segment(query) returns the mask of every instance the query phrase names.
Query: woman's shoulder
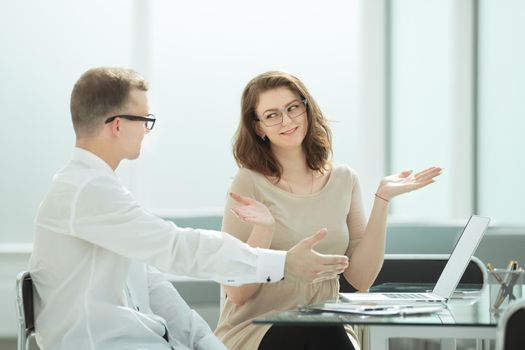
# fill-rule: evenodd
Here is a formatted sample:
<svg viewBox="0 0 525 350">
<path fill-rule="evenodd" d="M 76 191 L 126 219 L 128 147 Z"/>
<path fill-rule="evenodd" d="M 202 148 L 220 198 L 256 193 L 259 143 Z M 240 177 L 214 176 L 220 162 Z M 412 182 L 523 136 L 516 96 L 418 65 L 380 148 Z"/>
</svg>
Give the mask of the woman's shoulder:
<svg viewBox="0 0 525 350">
<path fill-rule="evenodd" d="M 232 186 L 235 187 L 250 188 L 253 190 L 260 187 L 264 182 L 265 178 L 259 173 L 250 169 L 244 168 L 239 168 L 237 172 L 232 181 Z"/>
<path fill-rule="evenodd" d="M 358 175 L 355 169 L 346 164 L 332 164 L 330 182 L 332 187 L 339 188 L 344 188 L 351 189 L 359 183 Z"/>
<path fill-rule="evenodd" d="M 357 171 L 348 165 L 346 164 L 332 164 L 331 173 L 332 171 L 332 176 L 333 176 L 337 178 L 352 179 L 350 180 L 355 181 L 359 178 L 358 177 Z"/>
<path fill-rule="evenodd" d="M 246 181 L 255 182 L 259 181 L 262 177 L 262 175 L 255 171 L 247 168 L 242 167 L 240 168 L 239 168 L 234 178 L 236 180 Z"/>
</svg>

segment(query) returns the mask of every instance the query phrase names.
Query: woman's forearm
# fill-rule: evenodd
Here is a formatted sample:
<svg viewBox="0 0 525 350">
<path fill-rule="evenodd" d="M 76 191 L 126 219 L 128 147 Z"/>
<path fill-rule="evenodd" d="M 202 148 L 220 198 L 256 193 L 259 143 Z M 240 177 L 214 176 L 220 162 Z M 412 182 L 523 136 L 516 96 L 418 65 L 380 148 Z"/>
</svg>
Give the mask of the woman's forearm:
<svg viewBox="0 0 525 350">
<path fill-rule="evenodd" d="M 345 270 L 344 275 L 348 282 L 358 290 L 361 291 L 367 290 L 372 285 L 378 274 L 383 263 L 385 249 L 386 233 L 386 226 L 388 210 L 388 201 L 375 196 L 373 207 L 365 231 L 361 240 L 352 253 L 348 268 Z"/>
</svg>

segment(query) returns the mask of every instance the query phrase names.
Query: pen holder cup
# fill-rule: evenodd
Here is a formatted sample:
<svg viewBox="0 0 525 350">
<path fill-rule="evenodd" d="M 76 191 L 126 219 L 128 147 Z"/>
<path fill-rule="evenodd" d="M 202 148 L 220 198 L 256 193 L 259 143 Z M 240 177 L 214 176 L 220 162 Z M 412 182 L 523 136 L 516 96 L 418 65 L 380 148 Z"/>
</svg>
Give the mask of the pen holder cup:
<svg viewBox="0 0 525 350">
<path fill-rule="evenodd" d="M 522 297 L 523 273 L 523 269 L 515 270 L 510 270 L 502 268 L 497 268 L 488 274 L 489 278 L 490 309 L 495 311 L 503 309 L 511 302 Z"/>
</svg>

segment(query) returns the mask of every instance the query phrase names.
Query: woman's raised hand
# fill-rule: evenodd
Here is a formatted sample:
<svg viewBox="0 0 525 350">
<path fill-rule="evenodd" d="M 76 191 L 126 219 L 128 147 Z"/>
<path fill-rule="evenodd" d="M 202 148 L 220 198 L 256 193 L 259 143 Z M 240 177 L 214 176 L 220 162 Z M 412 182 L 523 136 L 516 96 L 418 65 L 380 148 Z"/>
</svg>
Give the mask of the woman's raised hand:
<svg viewBox="0 0 525 350">
<path fill-rule="evenodd" d="M 413 191 L 426 186 L 436 181 L 433 179 L 442 173 L 442 169 L 439 167 L 431 167 L 415 174 L 411 171 L 404 171 L 398 174 L 388 176 L 382 179 L 376 193 L 378 197 L 387 200 L 404 193 Z"/>
<path fill-rule="evenodd" d="M 238 217 L 241 220 L 248 223 L 252 223 L 258 225 L 272 228 L 275 224 L 275 220 L 267 207 L 263 204 L 254 199 L 247 197 L 234 193 L 230 193 L 230 196 L 236 201 L 243 205 L 236 207 L 231 208 L 232 213 Z"/>
</svg>

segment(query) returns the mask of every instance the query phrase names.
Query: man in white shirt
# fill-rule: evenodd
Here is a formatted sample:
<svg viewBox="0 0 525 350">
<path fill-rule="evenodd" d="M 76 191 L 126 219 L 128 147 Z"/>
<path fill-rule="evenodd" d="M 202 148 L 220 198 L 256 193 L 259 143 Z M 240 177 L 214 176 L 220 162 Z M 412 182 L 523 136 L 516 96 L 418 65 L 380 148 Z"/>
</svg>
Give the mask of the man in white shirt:
<svg viewBox="0 0 525 350">
<path fill-rule="evenodd" d="M 30 270 L 35 288 L 35 307 L 36 339 L 42 349 L 92 349 L 225 349 L 202 319 L 189 308 L 173 287 L 154 266 L 163 271 L 237 285 L 249 283 L 274 282 L 288 276 L 312 281 L 332 277 L 345 269 L 348 263 L 346 256 L 328 256 L 317 253 L 311 248 L 327 234 L 324 229 L 285 252 L 250 247 L 227 234 L 214 231 L 182 228 L 154 216 L 143 209 L 120 183 L 114 172 L 122 159 L 136 159 L 140 153 L 142 138 L 154 127 L 155 117 L 149 113 L 146 93 L 148 84 L 135 71 L 118 68 L 95 68 L 84 73 L 74 86 L 71 97 L 71 113 L 76 136 L 76 144 L 71 161 L 54 176 L 50 191 L 39 208 Z"/>
</svg>

